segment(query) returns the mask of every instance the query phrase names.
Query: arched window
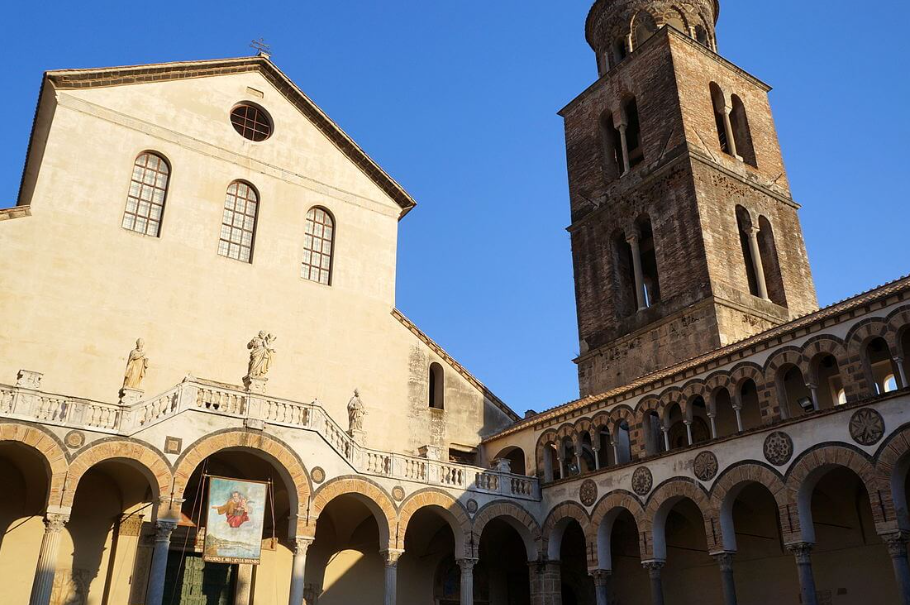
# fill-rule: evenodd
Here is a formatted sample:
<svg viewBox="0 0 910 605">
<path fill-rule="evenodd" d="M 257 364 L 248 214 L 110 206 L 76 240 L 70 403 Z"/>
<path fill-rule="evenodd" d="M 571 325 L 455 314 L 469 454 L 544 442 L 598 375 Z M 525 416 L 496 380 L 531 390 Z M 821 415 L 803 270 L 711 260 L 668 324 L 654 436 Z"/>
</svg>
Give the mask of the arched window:
<svg viewBox="0 0 910 605">
<path fill-rule="evenodd" d="M 641 129 L 639 116 L 636 99 L 633 97 L 626 102 L 623 110 L 627 125 L 626 132 L 626 141 L 628 152 L 630 168 L 633 168 L 644 161 L 644 155 L 642 143 Z"/>
<path fill-rule="evenodd" d="M 625 464 L 631 462 L 631 431 L 628 422 L 624 420 L 617 425 L 615 434 L 613 438 L 616 450 L 616 464 Z"/>
<path fill-rule="evenodd" d="M 751 379 L 745 379 L 739 386 L 737 391 L 738 403 L 740 407 L 740 416 L 743 430 L 749 430 L 762 426 L 761 407 L 756 383 Z"/>
<path fill-rule="evenodd" d="M 749 240 L 750 232 L 753 228 L 751 216 L 747 210 L 741 206 L 736 206 L 736 212 L 737 224 L 747 281 L 750 294 L 754 296 L 760 296 L 758 281 L 751 245 Z"/>
<path fill-rule="evenodd" d="M 621 36 L 615 40 L 612 50 L 613 60 L 613 65 L 617 65 L 623 61 L 628 55 L 627 36 Z"/>
<path fill-rule="evenodd" d="M 782 412 L 786 413 L 786 418 L 794 418 L 815 411 L 812 395 L 806 383 L 801 370 L 795 365 L 787 364 L 778 371 L 777 382 L 778 395 Z"/>
<path fill-rule="evenodd" d="M 445 388 L 443 367 L 438 363 L 434 362 L 430 364 L 429 373 L 428 398 L 428 408 L 444 410 L 444 396 Z"/>
<path fill-rule="evenodd" d="M 622 175 L 624 171 L 624 166 L 623 153 L 621 143 L 621 136 L 619 130 L 615 127 L 613 115 L 610 111 L 605 111 L 601 117 L 601 135 L 603 160 L 605 175 L 605 179 L 608 183 L 613 181 Z"/>
<path fill-rule="evenodd" d="M 880 336 L 871 340 L 865 347 L 864 361 L 867 378 L 872 381 L 874 394 L 879 395 L 899 389 L 897 378 L 897 369 L 888 343 Z"/>
<path fill-rule="evenodd" d="M 656 22 L 653 16 L 646 11 L 642 10 L 637 13 L 634 18 L 632 27 L 634 44 L 632 49 L 635 50 L 656 33 L 658 29 Z"/>
<path fill-rule="evenodd" d="M 224 205 L 222 225 L 218 250 L 218 254 L 233 259 L 248 263 L 252 261 L 252 254 L 254 243 L 259 201 L 258 194 L 251 184 L 241 181 L 234 181 L 227 189 Z"/>
<path fill-rule="evenodd" d="M 736 95 L 732 95 L 732 102 L 731 121 L 736 144 L 737 154 L 741 156 L 744 162 L 754 167 L 757 167 L 757 161 L 753 144 L 751 132 L 746 113 L 745 107 L 740 97 Z"/>
<path fill-rule="evenodd" d="M 659 454 L 666 451 L 666 446 L 661 421 L 656 411 L 649 411 L 644 416 L 643 420 L 645 436 L 645 446 L 646 454 L 650 456 Z"/>
<path fill-rule="evenodd" d="M 708 48 L 711 47 L 707 29 L 702 25 L 697 25 L 695 28 L 695 38 L 699 43 Z"/>
<path fill-rule="evenodd" d="M 155 237 L 159 235 L 166 199 L 170 168 L 166 160 L 161 156 L 152 152 L 144 152 L 137 157 L 134 163 L 128 196 L 122 223 L 123 228 L 145 235 Z"/>
<path fill-rule="evenodd" d="M 837 359 L 831 354 L 823 353 L 813 358 L 810 363 L 810 381 L 817 386 L 818 405 L 820 410 L 829 409 L 846 402 L 841 402 L 841 393 L 846 394 Z"/>
<path fill-rule="evenodd" d="M 763 270 L 769 298 L 773 303 L 783 307 L 787 307 L 787 299 L 782 277 L 781 269 L 773 229 L 769 220 L 764 216 L 759 216 L 759 223 L 758 244 L 761 257 Z"/>
<path fill-rule="evenodd" d="M 727 128 L 725 114 L 726 103 L 724 93 L 716 83 L 711 82 L 709 87 L 712 101 L 712 106 L 714 110 L 715 124 L 721 151 L 729 155 L 732 155 Z"/>
<path fill-rule="evenodd" d="M 622 231 L 617 231 L 613 237 L 613 276 L 615 308 L 618 317 L 627 317 L 635 314 L 638 307 L 636 292 L 636 288 L 631 246 Z"/>
<path fill-rule="evenodd" d="M 334 243 L 334 221 L 331 215 L 324 209 L 317 206 L 309 210 L 306 217 L 305 237 L 301 276 L 305 279 L 327 285 L 331 283 Z"/>
<path fill-rule="evenodd" d="M 688 35 L 689 29 L 684 16 L 679 10 L 674 7 L 672 7 L 665 19 L 666 25 L 675 29 L 680 32 Z"/>
<path fill-rule="evenodd" d="M 651 307 L 660 302 L 661 297 L 655 241 L 651 222 L 649 217 L 645 216 L 636 221 L 640 236 L 639 242 L 643 280 L 644 302 L 644 307 Z"/>
</svg>

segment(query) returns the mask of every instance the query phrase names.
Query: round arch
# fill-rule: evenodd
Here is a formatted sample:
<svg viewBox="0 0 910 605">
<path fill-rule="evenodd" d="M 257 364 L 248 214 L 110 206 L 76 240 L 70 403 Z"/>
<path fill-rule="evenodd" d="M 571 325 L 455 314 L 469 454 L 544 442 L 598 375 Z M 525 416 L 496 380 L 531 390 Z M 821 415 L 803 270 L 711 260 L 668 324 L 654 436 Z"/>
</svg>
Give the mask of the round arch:
<svg viewBox="0 0 910 605">
<path fill-rule="evenodd" d="M 733 552 L 737 550 L 735 530 L 733 519 L 733 506 L 740 493 L 747 487 L 755 484 L 760 485 L 768 491 L 774 499 L 779 509 L 786 510 L 788 503 L 786 486 L 782 476 L 774 470 L 762 464 L 751 462 L 744 462 L 727 469 L 715 482 L 710 494 L 712 503 L 710 507 L 718 512 L 719 521 L 723 550 Z M 783 514 L 780 521 L 785 522 Z"/>
<path fill-rule="evenodd" d="M 667 557 L 667 548 L 665 531 L 667 518 L 674 506 L 682 500 L 687 499 L 692 501 L 702 514 L 706 539 L 709 553 L 717 549 L 716 514 L 707 493 L 692 480 L 681 478 L 675 478 L 666 482 L 656 489 L 652 495 L 647 507 L 647 515 L 651 519 L 652 557 L 657 560 L 665 561 Z"/>
<path fill-rule="evenodd" d="M 876 456 L 876 471 L 879 485 L 889 485 L 893 507 L 894 524 L 898 528 L 905 531 L 910 530 L 910 512 L 906 496 L 906 490 L 907 476 L 910 471 L 910 423 L 898 429 L 880 446 Z"/>
<path fill-rule="evenodd" d="M 472 529 L 471 546 L 473 550 L 473 558 L 477 558 L 479 554 L 480 541 L 485 527 L 491 520 L 500 519 L 504 521 L 516 530 L 524 543 L 529 561 L 537 561 L 539 557 L 539 545 L 541 538 L 541 530 L 539 525 L 528 512 L 514 503 L 500 500 L 489 503 L 479 510 L 475 516 Z"/>
<path fill-rule="evenodd" d="M 611 542 L 613 526 L 618 516 L 623 512 L 629 512 L 635 521 L 638 530 L 640 555 L 643 560 L 651 555 L 649 546 L 644 538 L 650 531 L 650 523 L 647 518 L 644 508 L 638 499 L 630 493 L 622 491 L 617 491 L 609 494 L 600 500 L 593 510 L 590 517 L 591 521 L 587 538 L 588 544 L 596 544 L 597 569 L 613 570 L 612 559 Z"/>
<path fill-rule="evenodd" d="M 60 504 L 66 507 L 72 506 L 79 483 L 86 472 L 96 465 L 106 461 L 114 461 L 123 462 L 140 471 L 148 481 L 152 488 L 154 501 L 160 501 L 170 496 L 173 477 L 169 463 L 161 452 L 144 443 L 118 438 L 112 438 L 94 442 L 79 452 L 71 462 Z"/>
<path fill-rule="evenodd" d="M 308 473 L 299 457 L 288 445 L 274 437 L 260 432 L 254 432 L 241 429 L 227 429 L 204 437 L 190 445 L 180 456 L 174 466 L 174 476 L 172 496 L 174 500 L 182 500 L 187 485 L 193 472 L 207 457 L 222 451 L 245 451 L 257 456 L 274 465 L 285 484 L 290 500 L 291 512 L 297 511 L 296 536 L 306 535 L 307 521 L 306 509 L 312 492 Z"/>
<path fill-rule="evenodd" d="M 16 443 L 33 451 L 39 456 L 47 472 L 48 488 L 45 506 L 59 504 L 63 492 L 69 466 L 65 451 L 54 435 L 39 428 L 15 422 L 0 422 L 0 442 L 11 442 Z"/>
<path fill-rule="evenodd" d="M 369 480 L 356 476 L 344 476 L 328 481 L 313 494 L 313 501 L 309 516 L 309 535 L 315 535 L 315 526 L 322 511 L 335 499 L 342 496 L 349 495 L 366 505 L 375 518 L 379 529 L 380 545 L 388 544 L 391 549 L 397 548 L 398 536 L 392 537 L 391 532 L 398 527 L 398 516 L 391 497 L 377 484 Z M 405 539 L 402 534 L 401 540 Z"/>
<path fill-rule="evenodd" d="M 397 548 L 403 550 L 408 526 L 412 517 L 420 510 L 431 509 L 439 513 L 451 527 L 454 537 L 456 558 L 460 558 L 459 553 L 468 558 L 472 557 L 470 545 L 471 522 L 464 508 L 455 498 L 448 494 L 434 489 L 425 489 L 412 494 L 403 502 L 398 515 Z"/>
<path fill-rule="evenodd" d="M 549 514 L 542 528 L 542 550 L 546 555 L 548 560 L 559 561 L 563 537 L 566 529 L 572 521 L 577 521 L 586 537 L 590 534 L 590 519 L 587 513 L 581 505 L 571 500 L 557 505 Z M 588 550 L 589 568 L 592 563 L 592 555 L 590 547 Z"/>
</svg>

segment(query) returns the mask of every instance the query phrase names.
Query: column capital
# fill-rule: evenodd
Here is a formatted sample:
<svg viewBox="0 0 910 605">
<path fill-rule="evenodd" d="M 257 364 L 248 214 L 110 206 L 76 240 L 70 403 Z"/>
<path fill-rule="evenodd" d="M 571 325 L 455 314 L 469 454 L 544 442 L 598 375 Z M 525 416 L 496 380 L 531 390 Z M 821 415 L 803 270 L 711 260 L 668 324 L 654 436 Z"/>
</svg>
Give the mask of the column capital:
<svg viewBox="0 0 910 605">
<path fill-rule="evenodd" d="M 790 543 L 786 545 L 787 550 L 791 552 L 796 558 L 798 563 L 810 563 L 810 559 L 811 553 L 814 547 L 813 543 L 806 542 Z"/>
<path fill-rule="evenodd" d="M 68 514 L 60 513 L 46 513 L 43 521 L 46 528 L 46 532 L 57 533 L 63 530 L 70 517 Z"/>
<path fill-rule="evenodd" d="M 457 559 L 456 562 L 462 572 L 471 572 L 478 562 L 478 559 L 472 558 L 465 558 L 461 559 Z"/>
<path fill-rule="evenodd" d="M 380 551 L 380 553 L 384 560 L 387 567 L 393 567 L 397 566 L 398 561 L 405 551 L 402 549 L 387 549 Z"/>
<path fill-rule="evenodd" d="M 643 561 L 642 566 L 648 571 L 649 575 L 652 579 L 659 578 L 662 570 L 666 564 L 666 560 L 651 560 L 647 561 Z"/>
<path fill-rule="evenodd" d="M 760 232 L 760 228 L 753 223 L 745 225 L 742 228 L 743 233 L 750 237 L 757 237 Z"/>
<path fill-rule="evenodd" d="M 155 523 L 155 528 L 156 532 L 155 537 L 155 542 L 169 542 L 172 533 L 178 525 L 177 521 L 173 519 L 158 519 Z"/>
<path fill-rule="evenodd" d="M 910 540 L 910 533 L 903 531 L 881 534 L 882 541 L 885 541 L 889 553 L 892 558 L 906 558 L 908 555 L 908 540 Z"/>
<path fill-rule="evenodd" d="M 727 551 L 723 552 L 710 554 L 723 572 L 728 572 L 732 571 L 733 563 L 735 552 L 730 552 Z"/>
<path fill-rule="evenodd" d="M 295 546 L 295 554 L 306 554 L 307 550 L 312 545 L 314 541 L 314 537 L 310 536 L 297 536 L 293 538 Z"/>
<path fill-rule="evenodd" d="M 610 577 L 612 576 L 612 570 L 602 569 L 597 569 L 589 571 L 589 575 L 594 579 L 595 586 L 606 586 Z"/>
</svg>

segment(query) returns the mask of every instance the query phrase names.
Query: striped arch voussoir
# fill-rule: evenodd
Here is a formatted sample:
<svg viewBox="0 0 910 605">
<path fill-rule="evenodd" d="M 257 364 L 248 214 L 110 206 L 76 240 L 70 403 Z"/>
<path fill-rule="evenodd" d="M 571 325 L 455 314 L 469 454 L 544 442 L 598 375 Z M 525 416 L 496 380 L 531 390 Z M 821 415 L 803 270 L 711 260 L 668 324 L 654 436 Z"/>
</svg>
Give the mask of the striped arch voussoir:
<svg viewBox="0 0 910 605">
<path fill-rule="evenodd" d="M 65 482 L 68 470 L 68 463 L 65 451 L 62 446 L 52 434 L 38 428 L 24 424 L 12 422 L 0 422 L 0 442 L 15 442 L 33 450 L 40 456 L 47 470 L 49 483 L 47 499 L 45 504 L 58 505 L 63 495 Z"/>
<path fill-rule="evenodd" d="M 398 515 L 397 548 L 403 550 L 408 526 L 414 514 L 423 509 L 430 508 L 436 508 L 444 510 L 448 515 L 446 520 L 450 523 L 456 541 L 456 553 L 461 552 L 467 557 L 471 556 L 469 545 L 472 525 L 471 521 L 462 505 L 453 497 L 446 493 L 431 489 L 427 489 L 411 494 L 401 507 Z"/>
</svg>

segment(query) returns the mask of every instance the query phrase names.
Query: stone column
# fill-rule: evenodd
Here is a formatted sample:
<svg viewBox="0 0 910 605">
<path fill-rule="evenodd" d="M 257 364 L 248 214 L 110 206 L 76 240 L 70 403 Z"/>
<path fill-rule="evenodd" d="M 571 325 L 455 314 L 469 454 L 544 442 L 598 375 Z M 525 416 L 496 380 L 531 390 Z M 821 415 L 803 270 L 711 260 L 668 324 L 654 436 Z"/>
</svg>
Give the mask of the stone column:
<svg viewBox="0 0 910 605">
<path fill-rule="evenodd" d="M 797 562 L 799 579 L 801 591 L 801 601 L 802 605 L 818 605 L 817 595 L 811 561 L 811 551 L 814 544 L 806 543 L 797 543 L 787 545 L 787 549 L 794 554 Z"/>
<path fill-rule="evenodd" d="M 735 403 L 733 406 L 737 424 L 737 429 L 739 433 L 742 433 L 744 429 L 743 425 L 742 416 L 742 404 L 737 405 Z"/>
<path fill-rule="evenodd" d="M 626 238 L 631 248 L 637 307 L 639 311 L 647 308 L 644 286 L 644 282 L 638 233 L 632 233 Z"/>
<path fill-rule="evenodd" d="M 899 389 L 907 388 L 910 384 L 908 384 L 908 379 L 904 365 L 904 358 L 896 356 L 893 358 L 898 370 L 898 375 L 900 380 L 900 384 L 898 386 Z"/>
<path fill-rule="evenodd" d="M 234 605 L 250 605 L 252 596 L 252 587 L 253 565 L 247 564 L 240 564 L 237 567 L 234 601 Z"/>
<path fill-rule="evenodd" d="M 810 391 L 811 398 L 813 405 L 814 411 L 819 411 L 820 407 L 818 395 L 818 386 L 811 383 L 807 383 L 807 386 Z"/>
<path fill-rule="evenodd" d="M 163 600 L 166 568 L 171 535 L 177 525 L 177 521 L 173 519 L 158 519 L 156 523 L 156 529 L 155 540 L 146 599 L 146 605 L 161 605 Z"/>
<path fill-rule="evenodd" d="M 729 153 L 736 158 L 741 158 L 738 154 L 733 130 L 731 117 L 732 109 L 730 106 L 725 104 L 723 115 L 723 120 L 725 132 L 727 140 Z"/>
<path fill-rule="evenodd" d="M 601 466 L 600 459 L 600 446 L 592 444 L 592 449 L 594 453 L 595 470 L 600 470 Z"/>
<path fill-rule="evenodd" d="M 461 571 L 460 592 L 460 605 L 474 605 L 474 599 L 473 570 L 477 562 L 477 559 L 460 559 L 456 561 Z"/>
<path fill-rule="evenodd" d="M 668 452 L 670 451 L 669 428 L 661 426 L 661 431 L 662 431 L 665 448 L 665 451 Z"/>
<path fill-rule="evenodd" d="M 619 131 L 623 163 L 623 175 L 627 174 L 631 169 L 628 145 L 627 140 L 627 124 L 621 123 L 616 127 Z"/>
<path fill-rule="evenodd" d="M 724 605 L 737 605 L 737 601 L 734 577 L 733 568 L 733 559 L 734 553 L 730 552 L 725 552 L 712 555 L 720 568 L 721 574 Z"/>
<path fill-rule="evenodd" d="M 52 592 L 61 533 L 69 519 L 68 514 L 58 513 L 47 513 L 44 518 L 45 530 L 41 544 L 29 605 L 49 605 Z"/>
<path fill-rule="evenodd" d="M 765 300 L 770 300 L 767 287 L 758 239 L 759 229 L 753 225 L 744 229 L 749 241 L 749 245 L 752 258 L 753 268 L 755 275 L 759 297 Z"/>
<path fill-rule="evenodd" d="M 715 414 L 709 413 L 708 415 L 710 423 L 710 431 L 712 440 L 717 438 L 716 418 Z"/>
<path fill-rule="evenodd" d="M 693 445 L 692 426 L 692 421 L 684 420 L 684 424 L 686 428 L 688 445 Z"/>
<path fill-rule="evenodd" d="M 613 594 L 612 570 L 605 570 L 599 569 L 590 573 L 595 583 L 596 605 L 614 605 Z"/>
<path fill-rule="evenodd" d="M 615 439 L 611 439 L 611 445 L 613 449 L 614 455 L 614 460 L 616 465 L 620 465 L 620 459 L 618 445 L 617 441 Z"/>
<path fill-rule="evenodd" d="M 305 574 L 307 550 L 314 540 L 311 536 L 295 537 L 295 547 L 292 564 L 292 569 L 289 599 L 289 605 L 302 605 L 304 597 L 305 585 Z"/>
<path fill-rule="evenodd" d="M 652 605 L 664 605 L 664 598 L 662 584 L 662 570 L 666 563 L 665 561 L 653 560 L 644 562 L 643 565 L 648 572 L 650 580 L 651 593 L 652 597 Z"/>
<path fill-rule="evenodd" d="M 898 532 L 882 536 L 886 543 L 889 553 L 891 557 L 898 589 L 900 601 L 901 605 L 910 605 L 910 565 L 908 565 L 908 534 L 905 532 Z"/>
<path fill-rule="evenodd" d="M 397 566 L 399 558 L 405 551 L 397 549 L 389 549 L 381 552 L 385 560 L 385 582 L 384 605 L 396 605 L 397 593 Z"/>
</svg>

